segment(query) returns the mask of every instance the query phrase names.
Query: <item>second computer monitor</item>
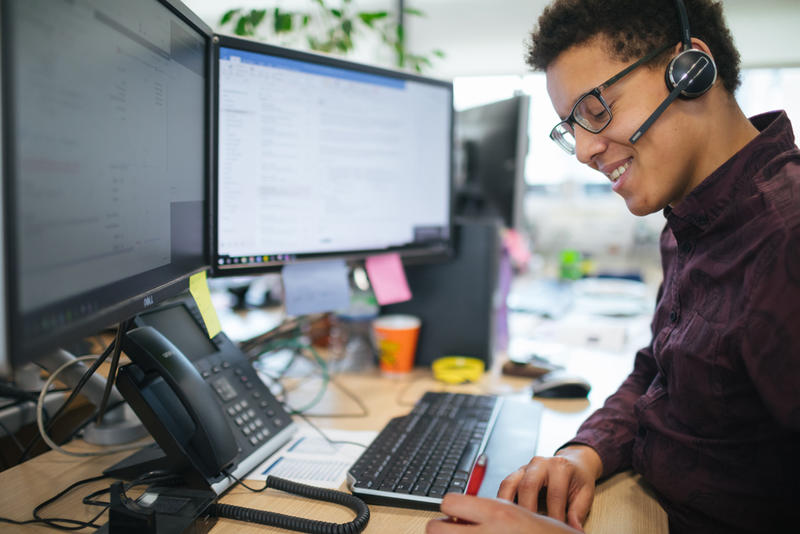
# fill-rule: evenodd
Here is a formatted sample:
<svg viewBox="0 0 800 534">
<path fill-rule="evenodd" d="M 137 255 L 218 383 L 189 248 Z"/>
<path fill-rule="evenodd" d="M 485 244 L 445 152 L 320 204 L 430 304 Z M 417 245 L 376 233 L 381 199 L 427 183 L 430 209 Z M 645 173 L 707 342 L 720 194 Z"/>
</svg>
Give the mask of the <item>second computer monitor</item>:
<svg viewBox="0 0 800 534">
<path fill-rule="evenodd" d="M 446 256 L 451 244 L 452 147 L 453 123 L 451 83 L 307 53 L 303 53 L 242 39 L 220 36 L 216 53 L 218 60 L 217 162 L 213 261 L 217 274 L 238 274 L 267 270 L 290 262 L 323 257 L 360 257 L 379 252 L 396 251 L 408 257 Z"/>
</svg>

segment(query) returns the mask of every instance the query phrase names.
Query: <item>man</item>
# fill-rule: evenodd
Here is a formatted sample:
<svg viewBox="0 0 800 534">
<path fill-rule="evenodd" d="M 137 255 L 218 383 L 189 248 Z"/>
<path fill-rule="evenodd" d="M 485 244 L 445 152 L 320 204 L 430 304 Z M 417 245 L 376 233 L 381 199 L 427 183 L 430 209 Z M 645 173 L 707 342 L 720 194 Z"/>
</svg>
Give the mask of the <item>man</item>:
<svg viewBox="0 0 800 534">
<path fill-rule="evenodd" d="M 589 511 L 597 479 L 633 467 L 655 491 L 669 517 L 670 533 L 777 532 L 797 529 L 800 482 L 800 157 L 788 118 L 779 111 L 746 119 L 732 95 L 739 84 L 739 57 L 723 19 L 721 4 L 713 0 L 685 0 L 692 37 L 680 22 L 681 5 L 672 0 L 556 0 L 544 11 L 532 36 L 528 64 L 545 71 L 550 99 L 562 120 L 550 136 L 583 163 L 605 174 L 635 216 L 662 210 L 667 221 L 660 240 L 664 276 L 653 320 L 651 344 L 637 353 L 633 371 L 615 394 L 581 426 L 576 437 L 550 458 L 537 457 L 504 480 L 497 497 L 520 503 L 447 495 L 441 511 L 476 523 L 470 532 L 573 532 L 581 527 Z M 688 47 L 695 49 L 677 78 L 664 82 L 671 61 Z M 464 525 L 434 521 L 427 526 L 430 534 L 466 532 Z M 534 514 L 540 494 L 546 494 L 547 514 L 556 521 Z M 706 84 L 688 98 L 674 98 L 681 90 Z"/>
</svg>

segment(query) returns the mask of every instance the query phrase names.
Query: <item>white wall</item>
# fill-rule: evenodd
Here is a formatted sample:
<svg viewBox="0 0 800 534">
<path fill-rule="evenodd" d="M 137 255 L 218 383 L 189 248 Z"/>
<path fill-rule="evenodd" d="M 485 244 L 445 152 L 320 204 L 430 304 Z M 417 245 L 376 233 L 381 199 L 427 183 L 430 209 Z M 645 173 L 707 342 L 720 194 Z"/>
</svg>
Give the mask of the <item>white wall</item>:
<svg viewBox="0 0 800 534">
<path fill-rule="evenodd" d="M 438 46 L 446 51 L 447 57 L 438 67 L 436 74 L 442 77 L 473 75 L 521 74 L 530 71 L 524 63 L 525 42 L 547 0 L 421 0 L 417 3 L 429 16 L 424 19 L 411 19 L 408 30 L 410 46 L 424 52 Z M 768 66 L 800 66 L 800 0 L 723 0 L 727 20 L 741 54 L 743 67 Z"/>
<path fill-rule="evenodd" d="M 446 59 L 437 62 L 437 69 L 430 74 L 444 78 L 463 76 L 506 74 L 521 74 L 529 71 L 524 62 L 525 42 L 540 13 L 549 0 L 406 0 L 406 6 L 420 9 L 427 15 L 423 18 L 409 16 L 407 33 L 409 49 L 423 54 L 437 48 L 446 51 Z M 744 67 L 769 66 L 800 66 L 800 0 L 722 0 L 728 22 L 741 53 Z M 183 0 L 189 7 L 214 28 L 222 13 L 234 7 L 258 8 L 280 6 L 286 9 L 305 9 L 311 5 L 310 0 Z M 365 9 L 394 9 L 396 0 L 353 0 L 356 5 Z"/>
</svg>

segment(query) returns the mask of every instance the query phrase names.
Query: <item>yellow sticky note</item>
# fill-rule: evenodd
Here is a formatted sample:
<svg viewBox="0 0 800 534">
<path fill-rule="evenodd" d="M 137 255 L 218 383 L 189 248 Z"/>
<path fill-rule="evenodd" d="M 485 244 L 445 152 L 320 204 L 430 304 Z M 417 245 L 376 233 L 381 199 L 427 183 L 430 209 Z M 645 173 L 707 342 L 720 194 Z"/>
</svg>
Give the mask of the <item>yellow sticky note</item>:
<svg viewBox="0 0 800 534">
<path fill-rule="evenodd" d="M 212 303 L 205 271 L 194 274 L 190 277 L 189 286 L 190 292 L 194 300 L 198 307 L 207 329 L 210 338 L 215 337 L 221 330 L 221 326 L 217 315 Z"/>
</svg>

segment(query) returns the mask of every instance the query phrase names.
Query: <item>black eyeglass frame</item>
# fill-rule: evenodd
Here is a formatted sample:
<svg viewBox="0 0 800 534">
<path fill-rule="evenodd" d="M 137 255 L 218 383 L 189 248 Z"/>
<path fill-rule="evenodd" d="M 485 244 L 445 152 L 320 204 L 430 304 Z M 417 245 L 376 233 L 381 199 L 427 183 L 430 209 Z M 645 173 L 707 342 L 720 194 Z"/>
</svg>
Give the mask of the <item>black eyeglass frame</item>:
<svg viewBox="0 0 800 534">
<path fill-rule="evenodd" d="M 563 129 L 571 134 L 574 140 L 574 129 L 571 125 L 576 124 L 588 132 L 595 134 L 602 132 L 610 123 L 613 117 L 610 109 L 600 93 L 621 79 L 641 65 L 653 59 L 673 46 L 671 43 L 652 51 L 624 69 L 607 80 L 579 97 L 573 106 L 569 114 L 566 118 L 555 125 L 551 130 L 549 137 L 568 153 L 574 156 L 575 152 L 575 142 L 571 143 L 571 146 L 562 142 L 564 138 L 559 129 L 563 124 Z M 575 111 L 583 100 L 591 96 L 595 97 L 600 102 L 608 116 L 607 121 L 599 128 L 593 129 L 584 125 L 575 118 Z"/>
</svg>

